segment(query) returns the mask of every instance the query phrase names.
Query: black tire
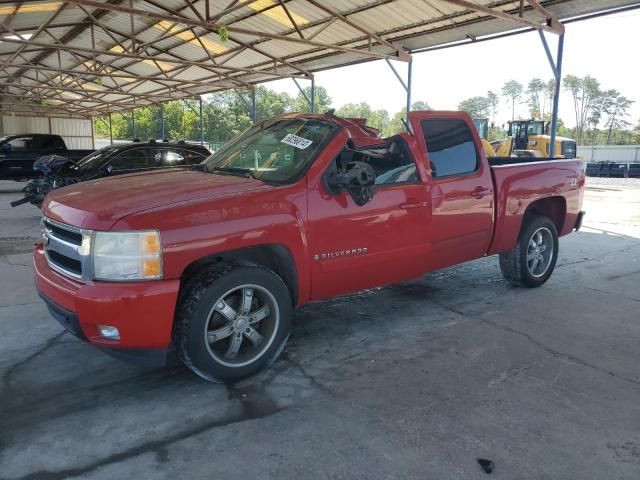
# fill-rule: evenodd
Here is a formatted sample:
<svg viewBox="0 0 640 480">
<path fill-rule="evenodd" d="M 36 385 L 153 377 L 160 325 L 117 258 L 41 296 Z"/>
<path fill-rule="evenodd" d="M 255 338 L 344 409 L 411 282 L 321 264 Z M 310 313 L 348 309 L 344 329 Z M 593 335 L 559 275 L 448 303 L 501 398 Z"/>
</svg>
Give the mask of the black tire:
<svg viewBox="0 0 640 480">
<path fill-rule="evenodd" d="M 188 281 L 180 295 L 174 323 L 173 338 L 176 349 L 183 362 L 197 374 L 208 381 L 232 383 L 252 375 L 271 364 L 283 350 L 291 330 L 293 307 L 290 293 L 281 278 L 269 269 L 253 264 L 224 263 L 206 267 Z M 243 303 L 247 289 L 252 291 L 248 310 Z M 237 348 L 231 347 L 236 341 L 240 342 Z M 231 307 L 232 315 L 225 307 Z M 241 343 L 245 343 L 244 351 Z"/>
<path fill-rule="evenodd" d="M 559 244 L 557 231 L 553 222 L 547 217 L 535 215 L 526 217 L 515 248 L 508 252 L 500 253 L 499 258 L 500 268 L 504 278 L 516 286 L 532 288 L 538 287 L 546 282 L 553 272 L 556 264 Z M 538 243 L 532 238 L 539 232 L 545 238 L 547 247 L 542 251 L 530 247 L 530 242 Z M 537 255 L 540 260 L 536 264 L 535 259 L 529 260 L 527 255 Z M 549 245 L 553 245 L 553 250 L 549 256 L 545 256 Z M 532 268 L 535 263 L 536 267 Z"/>
</svg>

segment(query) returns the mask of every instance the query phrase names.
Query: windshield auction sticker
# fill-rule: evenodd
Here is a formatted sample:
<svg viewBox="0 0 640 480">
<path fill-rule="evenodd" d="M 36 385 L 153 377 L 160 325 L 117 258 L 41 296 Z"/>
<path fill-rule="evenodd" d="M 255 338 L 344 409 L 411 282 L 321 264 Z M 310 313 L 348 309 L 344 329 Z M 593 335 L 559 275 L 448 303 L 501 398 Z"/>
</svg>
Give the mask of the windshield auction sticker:
<svg viewBox="0 0 640 480">
<path fill-rule="evenodd" d="M 303 150 L 310 146 L 313 142 L 312 141 L 296 135 L 292 134 L 287 134 L 280 142 L 297 148 Z"/>
</svg>

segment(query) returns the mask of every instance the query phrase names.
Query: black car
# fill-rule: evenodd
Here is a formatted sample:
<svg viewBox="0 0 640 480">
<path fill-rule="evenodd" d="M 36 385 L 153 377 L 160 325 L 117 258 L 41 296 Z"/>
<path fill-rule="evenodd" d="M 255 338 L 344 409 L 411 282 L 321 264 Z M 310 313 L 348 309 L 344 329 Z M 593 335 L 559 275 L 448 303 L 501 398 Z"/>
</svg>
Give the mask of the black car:
<svg viewBox="0 0 640 480">
<path fill-rule="evenodd" d="M 198 164 L 211 154 L 204 146 L 188 144 L 182 141 L 178 142 L 158 142 L 153 141 L 143 143 L 137 142 L 108 146 L 94 152 L 77 161 L 66 158 L 55 156 L 44 157 L 35 162 L 33 168 L 43 172 L 44 176 L 30 181 L 23 190 L 25 197 L 10 204 L 14 207 L 27 202 L 40 207 L 45 196 L 49 191 L 64 186 L 102 177 L 167 168 L 183 167 Z"/>
</svg>

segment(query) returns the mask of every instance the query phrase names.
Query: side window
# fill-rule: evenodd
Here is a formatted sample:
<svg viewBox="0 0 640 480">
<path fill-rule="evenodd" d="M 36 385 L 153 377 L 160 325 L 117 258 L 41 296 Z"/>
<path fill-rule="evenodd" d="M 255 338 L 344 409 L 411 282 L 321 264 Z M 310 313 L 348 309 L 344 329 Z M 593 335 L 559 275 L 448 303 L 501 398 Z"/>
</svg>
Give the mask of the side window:
<svg viewBox="0 0 640 480">
<path fill-rule="evenodd" d="M 34 147 L 34 138 L 30 136 L 23 137 L 17 137 L 10 140 L 6 143 L 10 146 L 8 150 L 12 152 L 29 152 L 33 151 Z"/>
<path fill-rule="evenodd" d="M 132 170 L 148 168 L 147 153 L 146 149 L 142 148 L 136 148 L 132 149 L 128 149 L 120 153 L 112 160 L 109 163 L 112 167 L 114 171 Z"/>
<path fill-rule="evenodd" d="M 336 159 L 336 167 L 340 170 L 346 169 L 348 164 L 353 161 L 358 161 L 365 162 L 372 166 L 376 173 L 375 185 L 389 185 L 398 183 L 417 182 L 419 179 L 416 168 L 416 164 L 403 141 L 396 139 L 385 145 L 356 150 L 347 148 L 343 149 Z"/>
<path fill-rule="evenodd" d="M 39 143 L 38 148 L 41 152 L 46 153 L 51 153 L 63 151 L 65 147 L 63 142 L 61 138 L 57 136 L 40 136 L 39 139 Z"/>
<path fill-rule="evenodd" d="M 163 148 L 165 149 L 151 149 L 151 154 L 150 163 L 152 168 L 161 167 L 181 166 L 185 165 L 185 155 L 183 151 L 179 149 Z"/>
<path fill-rule="evenodd" d="M 185 159 L 186 164 L 192 165 L 200 163 L 208 156 L 199 151 L 186 150 L 182 153 L 184 153 Z"/>
<path fill-rule="evenodd" d="M 471 130 L 463 119 L 424 119 L 421 123 L 433 177 L 437 178 L 472 173 L 478 169 L 478 156 Z"/>
</svg>

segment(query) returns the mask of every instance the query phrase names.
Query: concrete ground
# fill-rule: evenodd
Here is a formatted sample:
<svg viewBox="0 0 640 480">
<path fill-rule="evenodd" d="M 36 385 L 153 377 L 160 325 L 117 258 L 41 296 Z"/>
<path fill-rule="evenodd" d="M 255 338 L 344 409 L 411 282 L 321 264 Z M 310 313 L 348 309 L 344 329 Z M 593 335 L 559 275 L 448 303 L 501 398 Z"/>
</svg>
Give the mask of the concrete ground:
<svg viewBox="0 0 640 480">
<path fill-rule="evenodd" d="M 33 289 L 29 250 L 37 233 L 38 211 L 30 205 L 11 209 L 7 202 L 18 197 L 19 183 L 0 182 L 0 376 L 0 478 L 7 479 L 200 479 L 478 479 L 487 477 L 475 460 L 480 456 L 495 461 L 494 479 L 638 479 L 640 473 L 640 187 L 596 185 L 587 189 L 585 229 L 562 239 L 557 271 L 544 287 L 533 290 L 512 288 L 503 281 L 494 257 L 431 274 L 422 280 L 311 305 L 296 311 L 294 332 L 283 355 L 267 372 L 232 387 L 206 383 L 183 367 L 152 371 L 121 363 L 67 335 L 49 315 Z"/>
</svg>

